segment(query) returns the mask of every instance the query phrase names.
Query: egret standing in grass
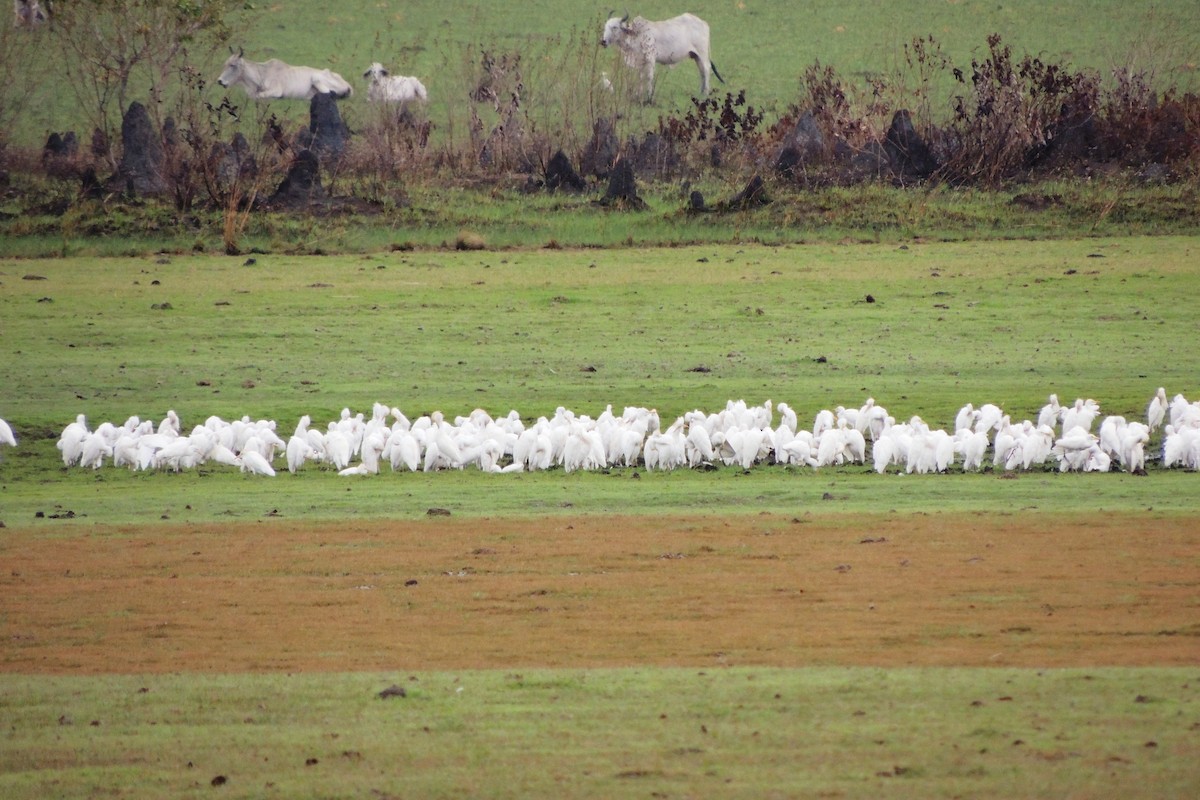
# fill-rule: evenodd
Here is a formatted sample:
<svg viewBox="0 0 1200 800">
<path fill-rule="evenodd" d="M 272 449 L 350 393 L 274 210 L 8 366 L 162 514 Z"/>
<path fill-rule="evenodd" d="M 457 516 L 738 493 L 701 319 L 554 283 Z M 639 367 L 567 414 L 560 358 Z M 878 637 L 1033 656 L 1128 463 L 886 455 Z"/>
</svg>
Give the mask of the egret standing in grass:
<svg viewBox="0 0 1200 800">
<path fill-rule="evenodd" d="M 16 440 L 13 432 L 9 424 L 4 420 L 0 418 L 0 445 L 7 445 L 12 447 L 16 447 Z"/>
<path fill-rule="evenodd" d="M 1151 432 L 1155 432 L 1164 423 L 1168 407 L 1168 402 L 1165 387 L 1159 387 L 1156 393 L 1149 403 L 1147 409 L 1147 422 Z"/>
</svg>

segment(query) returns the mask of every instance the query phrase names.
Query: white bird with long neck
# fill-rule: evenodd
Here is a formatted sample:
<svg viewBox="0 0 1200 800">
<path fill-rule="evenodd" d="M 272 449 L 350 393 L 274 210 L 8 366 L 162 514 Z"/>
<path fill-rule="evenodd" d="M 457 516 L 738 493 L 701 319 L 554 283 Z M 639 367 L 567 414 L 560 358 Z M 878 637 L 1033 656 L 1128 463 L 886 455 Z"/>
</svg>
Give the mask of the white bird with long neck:
<svg viewBox="0 0 1200 800">
<path fill-rule="evenodd" d="M 297 432 L 289 438 L 285 451 L 288 471 L 295 475 L 306 461 L 317 458 L 317 453 L 311 445 L 307 436 L 307 430 L 302 430 L 298 425 Z"/>
<path fill-rule="evenodd" d="M 85 414 L 78 414 L 74 422 L 65 426 L 56 444 L 56 448 L 61 451 L 64 466 L 69 467 L 77 465 L 81 457 L 83 442 L 90 432 L 87 426 Z"/>
<path fill-rule="evenodd" d="M 103 466 L 103 462 L 106 457 L 111 457 L 113 451 L 111 446 L 102 434 L 94 432 L 87 435 L 82 443 L 79 464 L 83 467 L 89 467 L 95 470 Z"/>
<path fill-rule="evenodd" d="M 798 432 L 798 418 L 796 413 L 787 402 L 781 402 L 776 405 L 776 409 L 780 416 L 780 422 L 782 426 L 786 427 L 794 433 Z"/>
<path fill-rule="evenodd" d="M 715 457 L 714 449 L 709 431 L 704 423 L 703 414 L 693 411 L 684 415 L 688 430 L 685 440 L 685 456 L 690 467 L 695 468 L 705 464 L 711 464 Z"/>
<path fill-rule="evenodd" d="M 1149 443 L 1150 433 L 1149 425 L 1136 421 L 1128 423 L 1120 432 L 1120 439 L 1117 459 L 1120 465 L 1131 474 L 1145 472 L 1145 446 Z"/>
<path fill-rule="evenodd" d="M 1098 443 L 1100 439 L 1081 426 L 1076 426 L 1063 434 L 1055 443 L 1051 452 L 1058 457 L 1060 471 L 1084 471 L 1092 456 L 1093 450 L 1102 454 Z"/>
<path fill-rule="evenodd" d="M 382 457 L 388 460 L 393 472 L 405 469 L 412 472 L 419 471 L 421 464 L 420 444 L 408 428 L 393 428 L 386 442 Z"/>
<path fill-rule="evenodd" d="M 160 434 L 173 434 L 177 436 L 181 434 L 181 424 L 180 419 L 174 410 L 169 410 L 165 418 L 160 421 L 157 431 Z"/>
<path fill-rule="evenodd" d="M 1063 409 L 1058 399 L 1057 394 L 1052 393 L 1049 396 L 1047 404 L 1040 410 L 1037 422 L 1037 427 L 1050 427 L 1052 430 L 1056 428 L 1061 418 L 1061 413 Z"/>
<path fill-rule="evenodd" d="M 836 423 L 836 419 L 834 413 L 827 409 L 821 409 L 814 417 L 814 422 L 812 431 L 815 438 L 819 439 L 824 432 L 834 427 Z"/>
<path fill-rule="evenodd" d="M 988 434 L 983 431 L 974 431 L 969 427 L 958 430 L 955 435 L 957 452 L 962 456 L 962 468 L 964 472 L 977 470 L 981 469 L 983 461 L 989 442 Z"/>
<path fill-rule="evenodd" d="M 1104 418 L 1099 429 L 1099 444 L 1102 450 L 1112 458 L 1118 458 L 1122 447 L 1122 435 L 1128 424 L 1124 416 L 1110 415 Z"/>
<path fill-rule="evenodd" d="M 955 431 L 956 435 L 960 431 L 973 429 L 979 415 L 973 404 L 967 403 L 958 411 L 955 421 Z"/>
<path fill-rule="evenodd" d="M 1200 427 L 1185 426 L 1177 431 L 1169 423 L 1164 429 L 1164 434 L 1162 448 L 1162 463 L 1164 467 L 1171 468 L 1178 466 L 1194 470 L 1200 469 Z"/>
<path fill-rule="evenodd" d="M 1022 447 L 1022 469 L 1029 470 L 1032 466 L 1044 464 L 1051 454 L 1055 439 L 1055 434 L 1053 428 L 1049 426 L 1039 425 L 1026 435 Z"/>
<path fill-rule="evenodd" d="M 1081 427 L 1086 431 L 1090 431 L 1095 419 L 1100 413 L 1100 406 L 1095 400 L 1078 398 L 1072 406 L 1064 409 L 1062 413 L 1062 428 L 1064 435 L 1076 427 Z"/>
<path fill-rule="evenodd" d="M 1168 402 L 1165 387 L 1159 387 L 1154 395 L 1149 402 L 1147 408 L 1147 423 L 1151 432 L 1157 431 L 1163 424 L 1165 420 L 1168 407 Z"/>
<path fill-rule="evenodd" d="M 978 416 L 975 425 L 975 431 L 990 432 L 994 430 L 998 431 L 1002 423 L 1004 417 L 1004 413 L 996 404 L 986 403 L 979 407 L 978 412 Z"/>
</svg>

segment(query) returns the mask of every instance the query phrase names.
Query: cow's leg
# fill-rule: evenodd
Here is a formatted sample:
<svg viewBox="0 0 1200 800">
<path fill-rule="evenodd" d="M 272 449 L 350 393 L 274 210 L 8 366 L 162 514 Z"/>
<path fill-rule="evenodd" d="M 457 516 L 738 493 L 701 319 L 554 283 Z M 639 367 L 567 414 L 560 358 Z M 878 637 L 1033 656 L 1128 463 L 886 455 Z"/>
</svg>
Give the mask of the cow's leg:
<svg viewBox="0 0 1200 800">
<path fill-rule="evenodd" d="M 255 95 L 255 99 L 279 99 L 283 97 L 282 87 L 267 82 L 261 85 L 259 89 Z"/>
<path fill-rule="evenodd" d="M 646 104 L 650 104 L 653 100 L 654 89 L 655 65 L 654 60 L 648 60 L 644 69 L 645 81 L 645 100 Z"/>
</svg>

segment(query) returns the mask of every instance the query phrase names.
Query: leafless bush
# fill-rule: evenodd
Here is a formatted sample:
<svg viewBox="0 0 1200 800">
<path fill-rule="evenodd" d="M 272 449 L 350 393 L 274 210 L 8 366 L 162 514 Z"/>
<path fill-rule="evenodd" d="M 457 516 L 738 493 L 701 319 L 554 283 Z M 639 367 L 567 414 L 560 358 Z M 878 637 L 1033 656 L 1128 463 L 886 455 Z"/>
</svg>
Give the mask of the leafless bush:
<svg viewBox="0 0 1200 800">
<path fill-rule="evenodd" d="M 1161 96 L 1153 89 L 1148 75 L 1127 69 L 1116 69 L 1113 75 L 1112 85 L 1103 92 L 1100 113 L 1100 131 L 1106 156 L 1128 166 L 1137 166 L 1147 163 L 1162 163 L 1186 161 L 1200 155 L 1200 128 L 1197 124 L 1200 99 L 1190 93 L 1179 97 L 1171 90 Z"/>
<path fill-rule="evenodd" d="M 56 4 L 53 25 L 46 28 L 61 56 L 59 61 L 64 72 L 57 80 L 75 94 L 81 111 L 91 124 L 112 141 L 120 117 L 132 99 L 131 93 L 146 93 L 151 101 L 146 105 L 154 121 L 161 126 L 163 119 L 158 116 L 160 105 L 169 98 L 167 89 L 192 51 L 193 57 L 202 50 L 214 51 L 230 35 L 228 19 L 234 0 L 212 0 L 202 3 L 167 0 L 77 0 Z"/>
<path fill-rule="evenodd" d="M 880 75 L 870 76 L 865 85 L 853 85 L 830 66 L 816 62 L 805 69 L 801 82 L 801 97 L 769 131 L 766 138 L 779 153 L 774 164 L 777 170 L 807 187 L 848 184 L 879 175 L 883 170 L 883 143 L 895 107 L 902 107 L 906 98 L 899 97 L 900 106 L 893 106 L 889 99 L 897 94 L 894 85 Z"/>
<path fill-rule="evenodd" d="M 1062 65 L 1027 56 L 1017 61 L 998 35 L 988 36 L 988 54 L 984 59 L 972 61 L 969 76 L 955 68 L 954 75 L 966 91 L 955 99 L 952 119 L 946 129 L 943 175 L 951 181 L 997 185 L 1032 166 L 1069 131 L 1076 131 L 1094 115 L 1098 104 L 1099 80 L 1094 73 L 1072 71 Z"/>
<path fill-rule="evenodd" d="M 531 40 L 523 47 L 515 49 L 486 44 L 447 54 L 439 90 L 451 98 L 444 116 L 430 119 L 434 133 L 427 145 L 428 166 L 450 172 L 460 179 L 542 170 L 554 152 L 561 149 L 579 163 L 600 120 L 605 120 L 616 129 L 633 120 L 633 86 L 624 71 L 612 70 L 601 60 L 593 36 L 577 30 L 549 40 Z"/>
<path fill-rule="evenodd" d="M 887 84 L 883 77 L 876 76 L 869 78 L 866 86 L 851 86 L 829 66 L 823 67 L 818 62 L 806 69 L 802 79 L 804 106 L 812 111 L 822 129 L 833 143 L 840 142 L 854 152 L 861 151 L 871 144 L 881 142 L 894 109 L 886 102 Z M 800 109 L 793 107 L 792 114 Z"/>
<path fill-rule="evenodd" d="M 368 200 L 380 202 L 394 202 L 403 196 L 403 188 L 406 182 L 430 178 L 434 159 L 429 140 L 433 125 L 423 112 L 384 106 L 373 108 L 355 138 L 351 140 L 341 168 L 356 179 L 356 194 Z"/>
<path fill-rule="evenodd" d="M 689 109 L 681 116 L 659 117 L 658 134 L 670 149 L 680 154 L 685 162 L 694 169 L 701 169 L 705 166 L 719 167 L 731 161 L 740 162 L 744 167 L 746 157 L 752 156 L 763 133 L 761 126 L 764 118 L 762 110 L 748 104 L 743 90 L 736 94 L 726 93 L 723 98 L 711 97 L 703 99 L 693 98 Z"/>
<path fill-rule="evenodd" d="M 244 111 L 224 95 L 216 104 L 209 98 L 208 85 L 198 70 L 184 66 L 179 74 L 181 88 L 170 105 L 171 113 L 163 127 L 164 179 L 166 190 L 178 211 L 187 211 L 198 205 L 221 212 L 223 244 L 227 253 L 239 253 L 239 241 L 249 221 L 257 200 L 270 182 L 278 179 L 288 149 L 280 122 L 262 106 L 251 104 L 249 118 L 244 118 Z"/>
</svg>

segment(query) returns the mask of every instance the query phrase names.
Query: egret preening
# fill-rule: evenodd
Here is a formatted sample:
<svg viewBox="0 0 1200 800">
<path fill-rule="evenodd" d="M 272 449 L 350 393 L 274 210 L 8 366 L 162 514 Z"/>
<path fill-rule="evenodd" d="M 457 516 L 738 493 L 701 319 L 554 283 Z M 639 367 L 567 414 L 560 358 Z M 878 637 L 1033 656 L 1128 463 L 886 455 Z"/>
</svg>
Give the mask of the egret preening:
<svg viewBox="0 0 1200 800">
<path fill-rule="evenodd" d="M 1193 470 L 1200 470 L 1200 427 L 1184 426 L 1178 431 L 1168 424 L 1164 429 L 1164 435 L 1162 449 L 1162 465 L 1169 468 L 1179 466 Z"/>
<path fill-rule="evenodd" d="M 306 461 L 314 459 L 317 455 L 307 437 L 307 431 L 301 433 L 298 427 L 298 432 L 290 438 L 286 447 L 287 468 L 290 473 L 296 474 Z"/>
<path fill-rule="evenodd" d="M 1060 471 L 1106 471 L 1110 460 L 1099 447 L 1099 438 L 1081 426 L 1075 426 L 1055 442 L 1052 451 L 1058 458 Z M 1103 469 L 1099 468 L 1103 463 Z"/>
<path fill-rule="evenodd" d="M 73 422 L 64 427 L 59 439 L 56 443 L 56 448 L 61 451 L 64 466 L 69 467 L 78 464 L 82 454 L 83 441 L 90 432 L 87 427 L 86 416 L 80 413 Z"/>
<path fill-rule="evenodd" d="M 1055 429 L 1061 417 L 1062 407 L 1058 400 L 1057 394 L 1049 394 L 1048 402 L 1040 411 L 1037 423 L 1038 427 L 1044 426 Z"/>
<path fill-rule="evenodd" d="M 1117 458 L 1121 451 L 1121 446 L 1122 435 L 1128 425 L 1126 419 L 1121 416 L 1111 415 L 1104 418 L 1099 429 L 1099 443 L 1102 450 L 1112 458 Z"/>
<path fill-rule="evenodd" d="M 785 402 L 781 402 L 777 404 L 776 409 L 779 412 L 781 420 L 781 425 L 785 426 L 794 433 L 798 431 L 798 417 L 796 412 Z"/>
<path fill-rule="evenodd" d="M 972 430 L 979 415 L 972 403 L 968 403 L 959 410 L 956 416 L 955 425 L 955 433 L 966 430 Z"/>
<path fill-rule="evenodd" d="M 1147 409 L 1147 423 L 1152 433 L 1162 426 L 1166 417 L 1168 402 L 1165 387 L 1159 387 L 1155 395 L 1149 402 Z"/>
<path fill-rule="evenodd" d="M 956 435 L 957 439 L 957 449 L 962 458 L 962 468 L 964 472 L 982 469 L 983 460 L 989 445 L 988 433 L 981 431 L 973 431 L 968 427 L 959 430 Z"/>
<path fill-rule="evenodd" d="M 1086 400 L 1080 398 L 1075 401 L 1073 406 L 1065 408 L 1062 412 L 1062 431 L 1066 434 L 1076 427 L 1080 427 L 1090 432 L 1093 422 L 1100 412 L 1099 404 L 1090 398 Z"/>
<path fill-rule="evenodd" d="M 1120 446 L 1118 452 L 1118 461 L 1125 470 L 1131 473 L 1144 473 L 1145 467 L 1145 447 L 1149 442 L 1150 430 L 1148 425 L 1135 421 L 1127 424 L 1120 434 Z"/>
<path fill-rule="evenodd" d="M 986 403 L 978 408 L 975 431 L 989 433 L 995 430 L 999 430 L 1004 413 L 996 404 Z"/>
<path fill-rule="evenodd" d="M 1178 433 L 1185 426 L 1200 426 L 1200 401 L 1189 403 L 1182 394 L 1177 394 L 1172 400 L 1168 412 L 1170 423 Z"/>
<path fill-rule="evenodd" d="M 273 477 L 277 474 L 263 455 L 255 450 L 245 450 L 238 458 L 240 470 L 244 473 Z"/>
<path fill-rule="evenodd" d="M 890 436 L 886 436 L 875 442 L 873 449 L 873 466 L 876 473 L 883 474 L 894 462 L 895 454 L 895 440 Z"/>
</svg>

